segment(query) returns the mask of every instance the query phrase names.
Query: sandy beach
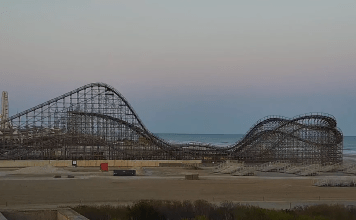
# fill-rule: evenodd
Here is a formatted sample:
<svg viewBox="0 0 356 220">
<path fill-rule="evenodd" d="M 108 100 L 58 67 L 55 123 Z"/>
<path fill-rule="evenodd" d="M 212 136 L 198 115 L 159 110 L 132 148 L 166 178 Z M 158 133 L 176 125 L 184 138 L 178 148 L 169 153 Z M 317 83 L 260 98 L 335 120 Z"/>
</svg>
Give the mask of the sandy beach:
<svg viewBox="0 0 356 220">
<path fill-rule="evenodd" d="M 138 169 L 138 176 L 128 177 L 122 177 L 112 176 L 112 171 L 106 172 L 101 172 L 96 168 L 70 168 L 58 169 L 57 174 L 63 178 L 54 178 L 56 170 L 41 174 L 33 172 L 28 175 L 15 169 L 0 169 L 0 209 L 39 207 L 52 207 L 82 204 L 125 204 L 144 199 L 175 200 L 196 200 L 201 199 L 213 202 L 232 201 L 260 205 L 275 208 L 277 203 L 287 206 L 291 203 L 296 204 L 319 203 L 347 203 L 352 204 L 356 203 L 356 187 L 317 187 L 312 185 L 321 176 L 305 177 L 276 173 L 256 173 L 256 176 L 242 177 L 219 174 L 214 174 L 212 166 L 197 170 L 191 170 L 181 167 L 155 167 Z M 200 180 L 185 180 L 184 174 L 199 173 Z M 341 174 L 330 173 L 322 176 L 335 176 Z M 74 178 L 67 178 L 67 174 L 74 175 Z"/>
</svg>

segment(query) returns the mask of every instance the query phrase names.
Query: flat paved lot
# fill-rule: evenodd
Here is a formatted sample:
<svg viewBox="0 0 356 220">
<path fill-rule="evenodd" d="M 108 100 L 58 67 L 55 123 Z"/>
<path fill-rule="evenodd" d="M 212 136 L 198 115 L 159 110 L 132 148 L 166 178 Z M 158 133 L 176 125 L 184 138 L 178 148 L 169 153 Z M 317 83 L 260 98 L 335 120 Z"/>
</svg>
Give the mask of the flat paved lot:
<svg viewBox="0 0 356 220">
<path fill-rule="evenodd" d="M 72 179 L 64 178 L 56 179 L 51 175 L 24 175 L 4 176 L 0 177 L 0 209 L 13 206 L 35 206 L 58 205 L 66 205 L 82 203 L 86 204 L 99 203 L 128 203 L 142 199 L 179 200 L 192 200 L 203 199 L 213 202 L 226 201 L 253 201 L 257 202 L 262 201 L 276 202 L 280 201 L 289 202 L 314 201 L 319 201 L 319 196 L 321 201 L 356 201 L 356 187 L 316 187 L 312 185 L 316 178 L 280 177 L 240 177 L 225 175 L 214 175 L 205 170 L 196 172 L 200 174 L 201 180 L 184 180 L 184 174 L 188 172 L 182 168 L 176 168 L 172 169 L 164 168 L 151 168 L 149 176 L 123 177 L 114 177 L 109 174 L 105 175 L 101 174 L 79 175 Z"/>
</svg>

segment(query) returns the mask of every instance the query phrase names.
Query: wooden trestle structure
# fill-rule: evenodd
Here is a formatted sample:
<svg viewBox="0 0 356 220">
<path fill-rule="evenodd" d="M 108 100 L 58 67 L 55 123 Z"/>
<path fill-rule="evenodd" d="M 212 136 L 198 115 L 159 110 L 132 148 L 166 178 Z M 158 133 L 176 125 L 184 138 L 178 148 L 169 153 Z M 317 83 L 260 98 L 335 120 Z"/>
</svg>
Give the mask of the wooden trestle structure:
<svg viewBox="0 0 356 220">
<path fill-rule="evenodd" d="M 325 163 L 326 162 L 337 163 L 342 161 L 343 137 L 342 132 L 336 126 L 336 120 L 333 116 L 326 114 L 305 114 L 290 119 L 278 116 L 270 116 L 257 121 L 241 140 L 228 147 L 221 147 L 209 145 L 184 144 L 172 144 L 156 136 L 147 129 L 127 100 L 115 88 L 103 83 L 91 83 L 22 112 L 7 118 L 3 117 L 0 123 L 0 159 L 4 160 L 59 159 L 71 159 L 142 160 L 199 159 L 213 161 L 235 159 L 247 162 L 259 163 L 280 160 L 287 160 L 293 162 Z"/>
</svg>

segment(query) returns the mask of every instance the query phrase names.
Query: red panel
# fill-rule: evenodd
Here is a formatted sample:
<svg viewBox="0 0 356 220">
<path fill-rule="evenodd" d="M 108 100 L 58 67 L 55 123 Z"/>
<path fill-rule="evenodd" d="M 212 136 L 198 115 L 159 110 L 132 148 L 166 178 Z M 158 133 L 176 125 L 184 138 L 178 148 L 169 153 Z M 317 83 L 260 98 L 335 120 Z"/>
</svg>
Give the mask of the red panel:
<svg viewBox="0 0 356 220">
<path fill-rule="evenodd" d="M 100 166 L 100 170 L 103 171 L 108 171 L 108 163 L 101 163 Z"/>
</svg>

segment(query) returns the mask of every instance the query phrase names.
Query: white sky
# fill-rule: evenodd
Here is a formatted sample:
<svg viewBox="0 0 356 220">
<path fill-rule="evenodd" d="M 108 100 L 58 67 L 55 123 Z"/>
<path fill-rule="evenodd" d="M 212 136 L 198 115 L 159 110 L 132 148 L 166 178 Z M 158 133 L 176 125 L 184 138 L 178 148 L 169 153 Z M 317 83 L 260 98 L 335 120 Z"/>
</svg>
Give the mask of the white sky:
<svg viewBox="0 0 356 220">
<path fill-rule="evenodd" d="M 326 112 L 334 115 L 345 135 L 356 135 L 355 98 L 356 86 L 356 1 L 339 1 L 213 1 L 202 0 L 188 1 L 20 1 L 0 0 L 0 90 L 9 91 L 11 114 L 24 110 L 90 82 L 105 82 L 115 87 L 127 98 L 148 128 L 153 132 L 202 133 L 245 133 L 254 122 L 267 115 L 281 115 L 289 117 L 308 112 Z"/>
</svg>

